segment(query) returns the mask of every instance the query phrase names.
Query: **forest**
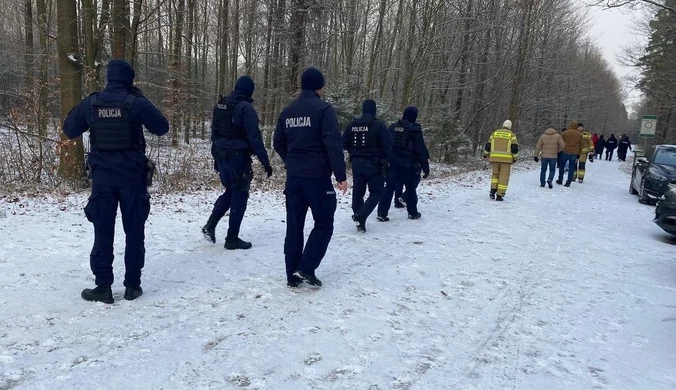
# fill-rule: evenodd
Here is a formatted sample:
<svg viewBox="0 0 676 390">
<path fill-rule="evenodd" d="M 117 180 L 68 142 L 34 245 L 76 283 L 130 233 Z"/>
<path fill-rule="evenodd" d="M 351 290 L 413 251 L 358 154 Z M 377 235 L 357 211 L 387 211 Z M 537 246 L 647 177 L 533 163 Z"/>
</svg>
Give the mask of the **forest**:
<svg viewBox="0 0 676 390">
<path fill-rule="evenodd" d="M 268 148 L 278 113 L 298 94 L 300 73 L 307 66 L 316 66 L 326 74 L 325 98 L 336 107 L 342 126 L 359 113 L 362 99 L 373 98 L 379 103 L 379 116 L 387 122 L 397 119 L 406 106 L 415 104 L 434 162 L 453 164 L 477 157 L 477 151 L 490 133 L 506 119 L 511 119 L 522 144 L 531 146 L 546 127 L 564 128 L 569 120 L 580 120 L 591 133 L 630 133 L 637 127 L 623 104 L 626 88 L 588 37 L 588 6 L 609 7 L 619 6 L 647 8 L 654 16 L 646 28 L 650 41 L 629 60 L 642 72 L 636 86 L 646 96 L 636 111 L 655 113 L 661 118 L 656 142 L 674 142 L 674 101 L 676 94 L 674 58 L 674 0 L 663 2 L 628 1 L 586 5 L 575 0 L 104 0 L 4 0 L 0 28 L 0 182 L 5 190 L 24 189 L 36 183 L 48 188 L 82 185 L 87 140 L 66 141 L 60 131 L 63 118 L 82 98 L 105 87 L 105 63 L 112 58 L 125 58 L 136 68 L 136 85 L 160 108 L 170 121 L 170 136 L 159 139 L 147 135 L 150 148 L 188 162 L 207 157 L 194 149 L 208 144 L 211 110 L 219 95 L 229 93 L 238 75 L 249 75 L 256 81 L 255 103 Z"/>
</svg>

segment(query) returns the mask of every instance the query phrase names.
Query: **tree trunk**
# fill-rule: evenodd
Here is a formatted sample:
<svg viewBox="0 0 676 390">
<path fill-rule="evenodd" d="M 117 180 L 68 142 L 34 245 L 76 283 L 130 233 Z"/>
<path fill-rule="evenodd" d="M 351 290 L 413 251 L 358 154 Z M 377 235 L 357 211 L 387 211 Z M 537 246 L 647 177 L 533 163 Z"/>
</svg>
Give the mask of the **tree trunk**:
<svg viewBox="0 0 676 390">
<path fill-rule="evenodd" d="M 133 12 L 133 18 L 132 23 L 129 34 L 129 51 L 130 51 L 128 56 L 131 64 L 134 69 L 138 69 L 138 33 L 141 17 L 143 4 L 143 0 L 134 0 Z"/>
<path fill-rule="evenodd" d="M 291 28 L 290 40 L 289 63 L 288 62 L 289 74 L 287 83 L 287 91 L 291 92 L 295 90 L 298 83 L 299 70 L 301 65 L 304 42 L 305 28 L 307 10 L 307 6 L 305 0 L 293 0 L 293 11 L 290 23 L 290 30 Z"/>
<path fill-rule="evenodd" d="M 128 30 L 126 26 L 128 22 L 127 4 L 129 0 L 113 0 L 113 10 L 112 27 L 113 31 L 112 46 L 112 58 L 121 59 L 126 59 L 126 52 L 127 34 Z"/>
<path fill-rule="evenodd" d="M 76 0 L 57 0 L 57 44 L 59 59 L 61 109 L 60 110 L 62 122 L 72 108 L 78 104 L 82 98 L 81 77 L 82 68 L 78 53 L 79 48 L 78 41 L 78 21 Z M 81 136 L 70 142 L 62 132 L 61 139 L 60 161 L 58 172 L 60 177 L 78 184 L 82 184 L 84 169 L 84 151 Z"/>
<path fill-rule="evenodd" d="M 220 18 L 219 16 L 220 34 L 220 58 L 218 63 L 219 87 L 218 91 L 221 95 L 225 93 L 230 86 L 225 84 L 230 82 L 227 77 L 228 71 L 228 35 L 229 21 L 228 23 L 229 15 L 229 0 L 221 0 L 219 10 Z"/>
<path fill-rule="evenodd" d="M 33 52 L 34 48 L 33 25 L 33 19 L 32 0 L 25 0 L 25 13 L 24 18 L 25 40 L 24 67 L 25 65 L 25 85 L 27 93 L 32 93 L 34 86 L 33 84 L 34 80 L 34 63 Z"/>
<path fill-rule="evenodd" d="M 180 82 L 179 77 L 181 77 L 181 63 L 183 23 L 183 19 L 185 7 L 185 0 L 178 0 L 177 12 L 175 18 L 175 31 L 173 37 L 173 48 L 170 68 L 171 70 L 171 119 L 171 126 L 172 132 L 171 143 L 174 147 L 178 146 L 178 136 L 180 129 L 180 111 L 181 113 L 180 97 L 183 93 Z"/>
</svg>

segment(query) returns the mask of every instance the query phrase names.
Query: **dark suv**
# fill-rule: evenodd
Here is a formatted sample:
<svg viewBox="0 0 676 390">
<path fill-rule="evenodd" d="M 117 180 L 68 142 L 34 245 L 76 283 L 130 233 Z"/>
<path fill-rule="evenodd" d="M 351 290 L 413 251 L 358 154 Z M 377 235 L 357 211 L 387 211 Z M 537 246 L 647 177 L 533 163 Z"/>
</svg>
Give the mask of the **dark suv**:
<svg viewBox="0 0 676 390">
<path fill-rule="evenodd" d="M 630 186 L 630 193 L 639 195 L 639 202 L 653 204 L 667 191 L 669 184 L 676 184 L 676 145 L 659 145 L 651 147 L 645 157 L 638 158 L 632 172 L 632 176 Z"/>
<path fill-rule="evenodd" d="M 676 186 L 671 185 L 669 189 L 665 192 L 664 197 L 657 205 L 655 218 L 654 222 L 665 231 L 676 236 Z"/>
</svg>

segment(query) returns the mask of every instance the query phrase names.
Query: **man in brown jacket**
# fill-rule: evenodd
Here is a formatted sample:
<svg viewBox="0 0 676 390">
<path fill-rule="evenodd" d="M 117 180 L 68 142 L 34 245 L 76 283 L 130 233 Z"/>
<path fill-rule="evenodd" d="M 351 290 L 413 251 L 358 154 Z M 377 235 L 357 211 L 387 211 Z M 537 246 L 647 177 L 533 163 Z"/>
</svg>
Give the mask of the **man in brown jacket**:
<svg viewBox="0 0 676 390">
<path fill-rule="evenodd" d="M 570 187 L 575 171 L 576 160 L 579 158 L 583 150 L 583 136 L 582 132 L 578 130 L 578 121 L 571 121 L 567 129 L 561 135 L 565 143 L 565 147 L 562 154 L 559 169 L 557 184 L 563 184 L 563 175 L 567 164 L 568 166 L 568 175 L 565 187 Z"/>
<path fill-rule="evenodd" d="M 559 152 L 563 151 L 565 147 L 565 143 L 561 137 L 554 128 L 548 128 L 541 136 L 538 141 L 536 146 L 534 159 L 536 163 L 541 159 L 540 187 L 544 187 L 547 170 L 549 167 L 549 174 L 546 183 L 551 190 L 554 177 L 556 164 Z"/>
</svg>

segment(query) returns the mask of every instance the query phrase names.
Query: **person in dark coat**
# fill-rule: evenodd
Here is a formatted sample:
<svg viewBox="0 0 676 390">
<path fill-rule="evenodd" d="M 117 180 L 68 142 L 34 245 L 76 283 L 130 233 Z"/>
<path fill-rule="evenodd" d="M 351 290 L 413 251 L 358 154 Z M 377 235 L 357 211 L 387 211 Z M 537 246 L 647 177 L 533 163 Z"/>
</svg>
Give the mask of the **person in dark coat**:
<svg viewBox="0 0 676 390">
<path fill-rule="evenodd" d="M 357 225 L 358 232 L 366 232 L 366 220 L 378 204 L 384 190 L 384 176 L 388 167 L 387 159 L 392 146 L 392 137 L 385 123 L 376 118 L 376 103 L 373 99 L 363 101 L 361 117 L 352 121 L 346 128 L 343 134 L 343 147 L 349 153 L 352 166 L 353 176 L 352 208 L 354 213 L 352 219 Z M 363 200 L 368 186 L 369 195 L 366 201 Z"/>
<path fill-rule="evenodd" d="M 234 90 L 227 97 L 221 97 L 213 110 L 213 115 L 211 127 L 212 153 L 221 182 L 225 189 L 224 193 L 216 200 L 211 214 L 202 232 L 209 241 L 216 243 L 215 230 L 217 225 L 229 209 L 229 226 L 226 237 L 224 247 L 230 250 L 241 249 L 251 249 L 252 243 L 242 240 L 239 236 L 241 225 L 247 206 L 250 186 L 253 176 L 251 155 L 255 154 L 265 170 L 268 178 L 272 176 L 272 169 L 259 127 L 259 119 L 256 111 L 252 104 L 252 97 L 255 87 L 254 81 L 248 76 L 242 76 L 236 82 Z"/>
<path fill-rule="evenodd" d="M 87 218 L 94 225 L 94 242 L 90 257 L 90 265 L 95 277 L 96 288 L 83 290 L 81 295 L 84 300 L 114 303 L 111 287 L 114 281 L 113 268 L 113 249 L 116 213 L 119 205 L 126 238 L 125 255 L 124 299 L 133 300 L 142 295 L 141 275 L 145 260 L 144 234 L 145 223 L 150 213 L 150 196 L 147 189 L 152 173 L 152 166 L 145 154 L 146 142 L 143 133 L 143 127 L 153 134 L 160 136 L 166 134 L 169 129 L 168 121 L 156 107 L 132 84 L 136 74 L 130 64 L 123 60 L 111 60 L 107 66 L 107 85 L 103 91 L 91 94 L 71 110 L 64 122 L 63 131 L 69 139 L 77 138 L 89 129 L 91 149 L 87 157 L 87 163 L 91 172 L 92 186 L 91 195 L 84 210 Z"/>
<path fill-rule="evenodd" d="M 606 139 L 605 141 L 604 135 L 601 135 L 595 144 L 595 158 L 601 159 L 603 154 L 603 151 L 605 147 Z"/>
<path fill-rule="evenodd" d="M 618 160 L 622 161 L 626 161 L 627 152 L 628 150 L 632 150 L 631 143 L 627 135 L 623 134 L 618 144 L 617 151 L 618 156 Z"/>
<path fill-rule="evenodd" d="M 321 99 L 321 93 L 325 82 L 323 74 L 316 68 L 307 68 L 301 76 L 301 92 L 298 98 L 284 109 L 279 117 L 273 137 L 274 148 L 286 165 L 287 179 L 284 192 L 286 196 L 286 235 L 284 247 L 287 281 L 288 287 L 297 287 L 304 281 L 312 286 L 320 287 L 323 283 L 314 275 L 326 252 L 332 236 L 334 227 L 334 216 L 337 205 L 336 193 L 331 180 L 331 172 L 334 176 L 337 188 L 345 194 L 348 188 L 342 140 L 338 121 L 334 107 Z M 304 247 L 304 226 L 308 208 L 311 210 L 315 223 Z"/>
<path fill-rule="evenodd" d="M 389 129 L 393 139 L 393 147 L 388 159 L 390 164 L 390 170 L 387 178 L 385 191 L 378 207 L 378 220 L 382 222 L 389 221 L 388 215 L 395 189 L 402 184 L 407 188 L 405 201 L 409 219 L 418 219 L 422 216 L 417 207 L 418 200 L 416 190 L 421 170 L 424 174 L 422 178 L 427 178 L 430 172 L 428 151 L 424 141 L 421 126 L 416 122 L 418 114 L 417 108 L 412 106 L 405 108 L 402 119 L 391 125 Z"/>
<path fill-rule="evenodd" d="M 612 161 L 613 155 L 613 153 L 616 148 L 618 144 L 617 140 L 614 136 L 614 134 L 611 134 L 605 144 L 606 152 L 606 161 Z"/>
</svg>

